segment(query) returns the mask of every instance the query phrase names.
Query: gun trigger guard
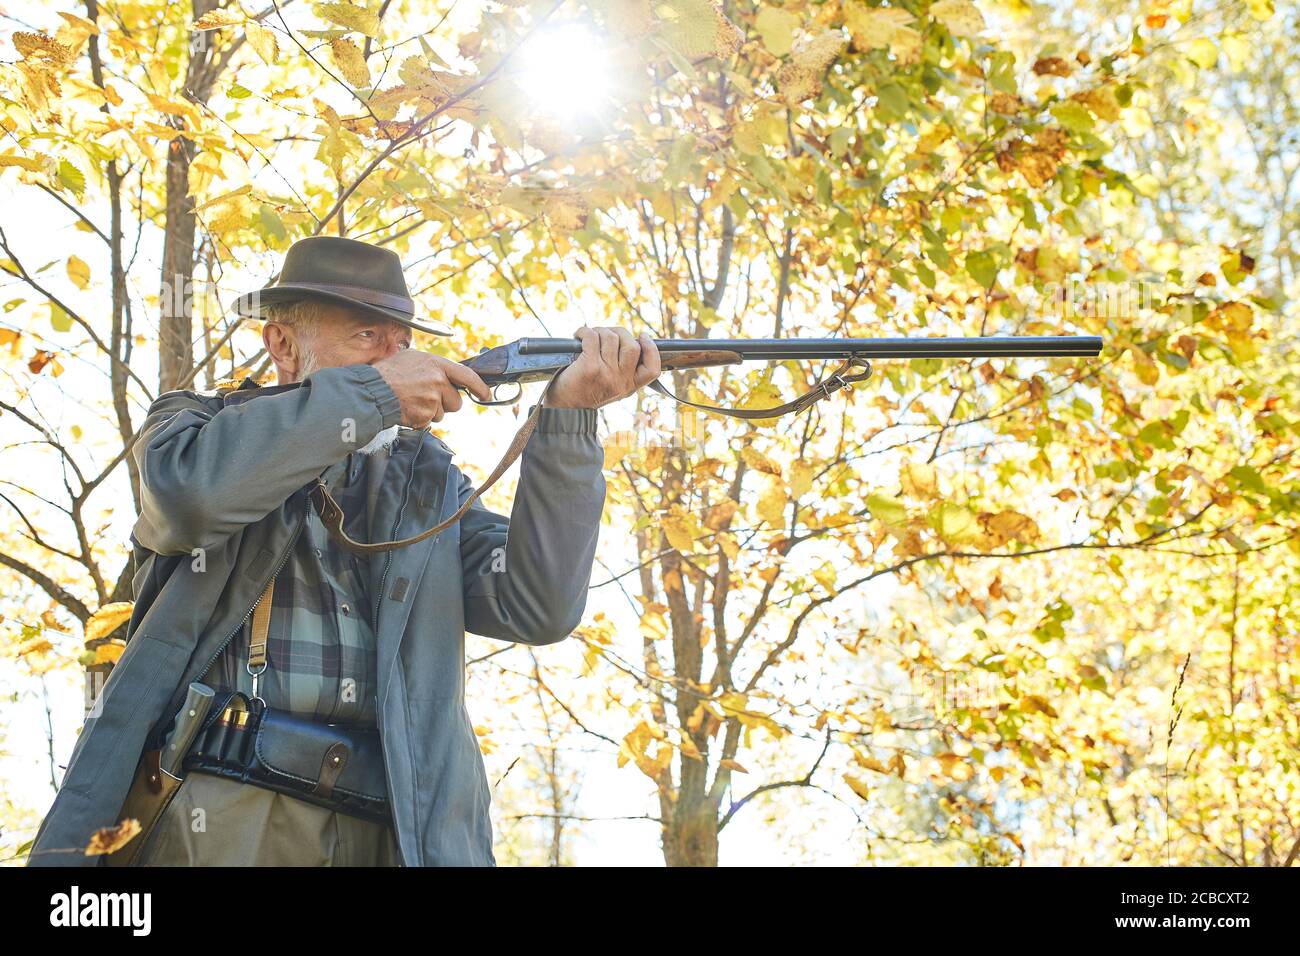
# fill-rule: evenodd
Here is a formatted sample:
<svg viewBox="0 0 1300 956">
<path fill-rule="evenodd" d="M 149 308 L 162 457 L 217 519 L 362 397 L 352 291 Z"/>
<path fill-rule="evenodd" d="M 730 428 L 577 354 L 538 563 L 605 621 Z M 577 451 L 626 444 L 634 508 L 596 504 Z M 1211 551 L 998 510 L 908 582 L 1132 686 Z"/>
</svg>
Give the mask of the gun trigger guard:
<svg viewBox="0 0 1300 956">
<path fill-rule="evenodd" d="M 493 399 L 485 401 L 480 400 L 471 392 L 466 391 L 473 402 L 485 407 L 494 406 L 512 405 L 519 400 L 522 394 L 522 384 L 518 382 L 511 383 L 500 383 L 491 387 Z M 496 391 L 504 384 L 513 384 L 516 388 L 516 392 L 508 398 L 500 399 L 496 397 Z"/>
</svg>

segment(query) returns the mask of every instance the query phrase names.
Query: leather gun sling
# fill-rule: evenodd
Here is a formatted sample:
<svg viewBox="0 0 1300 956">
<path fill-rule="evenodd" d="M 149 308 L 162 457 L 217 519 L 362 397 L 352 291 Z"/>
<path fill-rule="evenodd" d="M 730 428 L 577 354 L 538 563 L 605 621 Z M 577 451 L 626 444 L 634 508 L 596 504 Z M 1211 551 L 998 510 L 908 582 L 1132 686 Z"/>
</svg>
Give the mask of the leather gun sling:
<svg viewBox="0 0 1300 956">
<path fill-rule="evenodd" d="M 341 508 L 319 477 L 309 491 L 309 497 L 319 514 L 323 525 L 340 546 L 351 552 L 364 555 L 380 553 L 411 545 L 439 533 L 457 522 L 470 508 L 511 466 L 519 458 L 535 429 L 543 403 L 559 373 L 549 380 L 541 397 L 490 475 L 450 517 L 417 535 L 389 542 L 363 543 L 352 538 L 343 529 L 345 516 Z M 681 404 L 729 417 L 752 420 L 774 418 L 803 411 L 842 388 L 847 388 L 871 375 L 870 363 L 851 357 L 841 367 L 795 399 L 777 406 L 759 409 L 731 409 L 701 404 L 681 399 L 655 380 L 649 383 L 651 388 Z M 843 374 L 856 367 L 866 371 L 850 375 Z M 254 636 L 258 632 L 254 616 Z"/>
</svg>

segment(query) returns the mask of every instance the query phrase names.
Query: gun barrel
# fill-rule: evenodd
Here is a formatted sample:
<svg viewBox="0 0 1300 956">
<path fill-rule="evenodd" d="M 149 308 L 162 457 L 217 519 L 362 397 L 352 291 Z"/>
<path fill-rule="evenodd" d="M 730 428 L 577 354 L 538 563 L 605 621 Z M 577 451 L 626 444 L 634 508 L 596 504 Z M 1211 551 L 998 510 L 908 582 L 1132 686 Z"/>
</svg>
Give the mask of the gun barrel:
<svg viewBox="0 0 1300 956">
<path fill-rule="evenodd" d="M 696 351 L 703 349 L 736 352 L 745 360 L 826 359 L 857 357 L 869 359 L 1039 357 L 1094 357 L 1100 354 L 1103 340 L 1096 336 L 990 336 L 986 337 L 875 338 L 871 339 L 836 338 L 777 339 L 654 339 L 661 353 Z M 577 353 L 582 349 L 577 339 L 537 338 L 519 339 L 519 354 Z"/>
</svg>

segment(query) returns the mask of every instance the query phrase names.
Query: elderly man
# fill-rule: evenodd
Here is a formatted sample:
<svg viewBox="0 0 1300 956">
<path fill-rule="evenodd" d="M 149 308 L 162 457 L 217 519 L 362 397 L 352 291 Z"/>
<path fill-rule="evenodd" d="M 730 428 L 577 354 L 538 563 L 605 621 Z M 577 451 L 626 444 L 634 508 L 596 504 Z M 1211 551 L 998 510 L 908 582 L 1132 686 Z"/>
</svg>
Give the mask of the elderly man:
<svg viewBox="0 0 1300 956">
<path fill-rule="evenodd" d="M 621 329 L 578 329 L 583 351 L 548 387 L 523 453 L 518 488 L 509 520 L 475 503 L 439 534 L 420 534 L 456 515 L 474 491 L 427 425 L 463 407 L 458 388 L 488 400 L 484 381 L 460 363 L 410 348 L 417 324 L 398 258 L 389 250 L 343 238 L 317 237 L 294 244 L 275 283 L 238 301 L 239 313 L 264 320 L 263 342 L 278 371 L 278 385 L 259 389 L 251 380 L 221 394 L 167 392 L 152 405 L 133 449 L 141 480 L 141 513 L 134 530 L 136 603 L 128 645 L 86 722 L 56 800 L 31 850 L 31 864 L 93 865 L 106 857 L 80 854 L 95 831 L 128 816 L 144 817 L 145 832 L 106 859 L 145 865 L 493 865 L 489 787 L 464 695 L 464 632 L 537 645 L 563 640 L 583 614 L 605 494 L 595 408 L 630 395 L 661 371 L 654 342 Z M 216 702 L 206 719 L 197 718 L 191 682 Z"/>
</svg>

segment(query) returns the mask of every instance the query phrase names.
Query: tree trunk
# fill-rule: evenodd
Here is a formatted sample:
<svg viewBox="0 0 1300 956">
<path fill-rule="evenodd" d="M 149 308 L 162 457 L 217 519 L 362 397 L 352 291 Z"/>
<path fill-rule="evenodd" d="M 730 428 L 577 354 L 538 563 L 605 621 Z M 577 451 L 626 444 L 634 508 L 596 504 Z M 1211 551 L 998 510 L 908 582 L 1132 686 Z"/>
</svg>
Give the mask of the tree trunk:
<svg viewBox="0 0 1300 956">
<path fill-rule="evenodd" d="M 189 195 L 188 174 L 194 155 L 194 143 L 180 135 L 170 142 L 166 167 L 166 200 L 164 241 L 161 276 L 159 392 L 178 388 L 189 379 L 194 363 L 192 306 L 196 220 L 193 198 Z M 220 71 L 207 33 L 196 33 L 200 46 L 191 49 L 181 92 L 192 100 L 205 102 Z M 192 0 L 192 15 L 195 20 L 216 8 L 218 0 Z M 183 122 L 176 116 L 174 123 Z"/>
<path fill-rule="evenodd" d="M 684 788 L 679 791 L 678 799 L 673 812 L 663 830 L 663 850 L 666 864 L 671 867 L 716 867 L 718 863 L 718 822 L 716 809 L 704 793 L 688 793 Z M 686 760 L 686 764 L 698 764 L 703 774 L 703 762 Z"/>
</svg>

